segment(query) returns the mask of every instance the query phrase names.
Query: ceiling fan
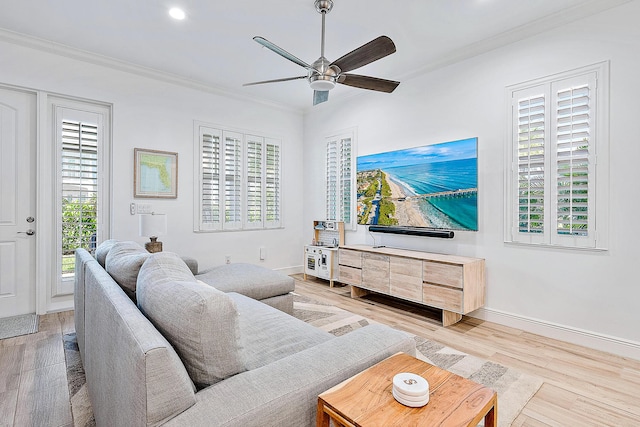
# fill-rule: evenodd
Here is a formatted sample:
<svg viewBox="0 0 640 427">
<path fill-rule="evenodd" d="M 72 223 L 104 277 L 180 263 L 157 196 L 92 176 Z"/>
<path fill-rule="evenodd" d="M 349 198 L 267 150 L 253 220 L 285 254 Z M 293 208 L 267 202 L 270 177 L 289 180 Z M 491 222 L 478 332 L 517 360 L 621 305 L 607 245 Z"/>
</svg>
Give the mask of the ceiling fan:
<svg viewBox="0 0 640 427">
<path fill-rule="evenodd" d="M 307 75 L 248 83 L 242 86 L 246 86 L 302 79 L 307 79 L 311 88 L 314 90 L 313 105 L 328 101 L 329 91 L 334 88 L 337 83 L 359 88 L 389 93 L 393 92 L 400 82 L 355 74 L 347 74 L 351 71 L 394 53 L 396 48 L 392 40 L 386 36 L 381 36 L 348 53 L 340 58 L 331 62 L 324 57 L 325 43 L 325 15 L 331 11 L 333 4 L 333 0 L 315 0 L 315 8 L 322 16 L 321 57 L 310 65 L 276 45 L 259 36 L 252 38 L 258 43 L 285 58 L 307 69 Z"/>
</svg>

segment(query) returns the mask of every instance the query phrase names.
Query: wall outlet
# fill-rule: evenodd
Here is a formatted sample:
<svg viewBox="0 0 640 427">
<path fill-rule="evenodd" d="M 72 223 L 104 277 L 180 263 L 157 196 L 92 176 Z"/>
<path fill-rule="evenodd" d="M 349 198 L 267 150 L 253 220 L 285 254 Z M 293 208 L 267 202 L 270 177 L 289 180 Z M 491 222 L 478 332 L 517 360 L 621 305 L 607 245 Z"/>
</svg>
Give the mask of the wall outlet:
<svg viewBox="0 0 640 427">
<path fill-rule="evenodd" d="M 225 264 L 230 264 L 231 262 L 231 257 L 230 255 L 226 255 L 225 258 Z"/>
<path fill-rule="evenodd" d="M 131 215 L 135 215 L 136 213 L 136 204 L 134 203 L 130 203 L 130 213 Z"/>
</svg>

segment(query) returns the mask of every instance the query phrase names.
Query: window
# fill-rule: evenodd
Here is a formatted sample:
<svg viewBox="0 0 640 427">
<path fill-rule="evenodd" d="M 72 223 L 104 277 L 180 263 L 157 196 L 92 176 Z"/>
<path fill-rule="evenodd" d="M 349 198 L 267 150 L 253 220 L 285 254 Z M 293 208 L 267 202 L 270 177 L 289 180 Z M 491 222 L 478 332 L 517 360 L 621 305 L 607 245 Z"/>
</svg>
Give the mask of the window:
<svg viewBox="0 0 640 427">
<path fill-rule="evenodd" d="M 602 248 L 606 247 L 607 165 L 607 89 L 608 85 L 607 64 L 600 64 L 537 81 L 508 88 L 511 112 L 508 154 L 511 163 L 507 185 L 508 203 L 506 241 L 577 248 Z"/>
<path fill-rule="evenodd" d="M 353 209 L 355 205 L 354 178 L 355 164 L 354 147 L 354 139 L 353 132 L 349 132 L 344 134 L 326 138 L 326 219 L 330 220 L 343 221 L 345 224 L 345 228 L 355 229 L 355 223 Z"/>
<path fill-rule="evenodd" d="M 196 201 L 198 214 L 195 231 L 210 231 L 276 228 L 281 226 L 281 180 L 281 146 L 279 140 L 258 135 L 227 130 L 196 123 L 194 133 L 196 137 L 195 146 L 199 153 L 196 169 L 199 196 Z"/>
<path fill-rule="evenodd" d="M 73 292 L 73 281 L 75 269 L 75 248 L 84 248 L 92 253 L 98 243 L 109 237 L 109 167 L 109 108 L 95 104 L 58 99 L 53 99 L 52 104 L 57 152 L 58 198 L 57 220 L 58 228 L 57 246 L 60 255 L 58 263 L 58 284 L 53 293 L 59 295 Z"/>
</svg>

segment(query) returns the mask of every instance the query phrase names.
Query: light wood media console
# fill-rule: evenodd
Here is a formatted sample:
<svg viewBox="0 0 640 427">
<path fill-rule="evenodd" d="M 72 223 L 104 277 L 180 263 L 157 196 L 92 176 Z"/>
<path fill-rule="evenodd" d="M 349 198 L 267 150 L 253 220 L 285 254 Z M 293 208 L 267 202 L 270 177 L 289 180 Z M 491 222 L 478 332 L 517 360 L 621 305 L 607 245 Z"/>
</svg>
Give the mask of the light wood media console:
<svg viewBox="0 0 640 427">
<path fill-rule="evenodd" d="M 442 318 L 443 326 L 449 326 L 461 320 L 462 316 L 483 306 L 485 294 L 485 264 L 483 259 L 382 247 L 376 247 L 364 245 L 349 245 L 339 247 L 339 281 L 345 284 L 351 285 L 351 296 L 355 298 L 365 295 L 371 291 L 392 296 L 443 310 Z"/>
</svg>

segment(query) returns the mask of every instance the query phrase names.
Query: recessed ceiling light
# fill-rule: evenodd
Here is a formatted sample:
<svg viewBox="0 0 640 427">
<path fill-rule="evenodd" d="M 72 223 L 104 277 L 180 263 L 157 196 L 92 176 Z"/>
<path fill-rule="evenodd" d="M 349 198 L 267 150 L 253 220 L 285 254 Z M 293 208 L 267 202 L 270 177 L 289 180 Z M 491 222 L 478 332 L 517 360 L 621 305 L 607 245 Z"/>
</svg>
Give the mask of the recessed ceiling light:
<svg viewBox="0 0 640 427">
<path fill-rule="evenodd" d="M 186 15 L 184 11 L 182 9 L 173 7 L 169 11 L 169 15 L 173 18 L 177 20 L 181 20 L 185 19 Z"/>
</svg>

